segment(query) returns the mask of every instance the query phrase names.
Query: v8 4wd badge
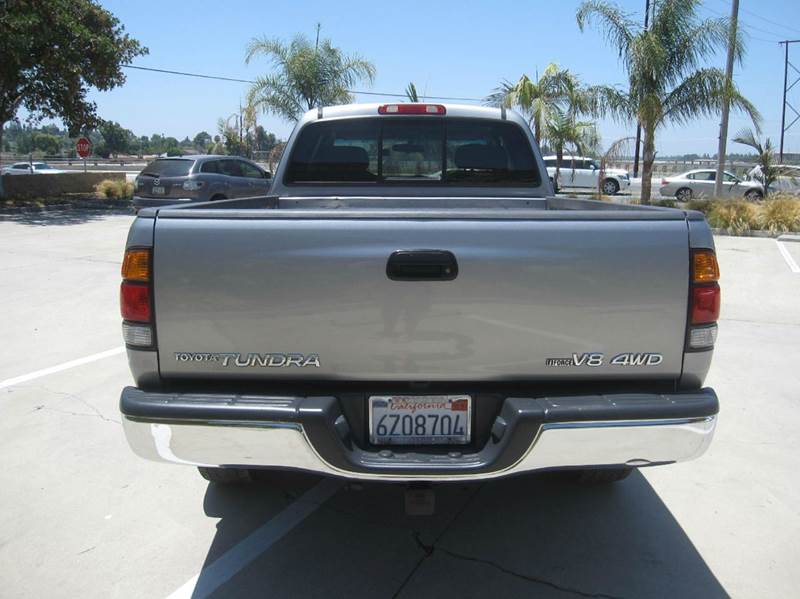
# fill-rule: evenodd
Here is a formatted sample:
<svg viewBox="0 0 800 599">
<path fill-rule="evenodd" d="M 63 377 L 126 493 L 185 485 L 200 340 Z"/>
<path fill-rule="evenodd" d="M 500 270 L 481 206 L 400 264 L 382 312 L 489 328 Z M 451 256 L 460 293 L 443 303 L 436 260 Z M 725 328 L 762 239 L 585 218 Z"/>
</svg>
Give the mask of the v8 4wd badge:
<svg viewBox="0 0 800 599">
<path fill-rule="evenodd" d="M 605 357 L 603 353 L 593 352 L 587 353 L 573 353 L 571 357 L 563 358 L 546 358 L 545 365 L 549 367 L 599 367 L 605 365 Z M 627 352 L 618 354 L 611 358 L 608 364 L 614 366 L 655 366 L 663 363 L 663 355 L 658 353 L 644 352 L 637 353 L 633 352 Z"/>
</svg>

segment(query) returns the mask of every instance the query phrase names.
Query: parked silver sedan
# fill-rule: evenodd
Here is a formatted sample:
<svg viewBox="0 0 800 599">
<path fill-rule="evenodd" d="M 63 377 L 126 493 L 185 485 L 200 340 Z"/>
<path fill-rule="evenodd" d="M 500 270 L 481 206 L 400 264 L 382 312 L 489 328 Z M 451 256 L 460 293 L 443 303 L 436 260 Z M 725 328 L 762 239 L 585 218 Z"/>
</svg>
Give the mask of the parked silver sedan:
<svg viewBox="0 0 800 599">
<path fill-rule="evenodd" d="M 271 182 L 271 174 L 249 160 L 234 156 L 210 155 L 197 155 L 180 157 L 158 158 L 147 165 L 136 178 L 133 202 L 135 208 L 170 205 L 185 202 L 201 202 L 264 195 L 268 192 Z"/>
<path fill-rule="evenodd" d="M 2 169 L 2 174 L 15 175 L 42 174 L 57 174 L 67 172 L 62 170 L 56 169 L 45 162 L 40 162 L 20 162 L 12 164 Z"/>
<path fill-rule="evenodd" d="M 693 198 L 711 198 L 715 196 L 716 171 L 712 169 L 697 169 L 676 176 L 663 178 L 661 182 L 660 194 L 665 197 L 674 196 L 680 201 L 687 201 Z M 722 197 L 743 197 L 749 200 L 754 201 L 763 198 L 763 186 L 755 181 L 747 181 L 740 179 L 726 170 L 723 174 L 722 191 Z"/>
</svg>

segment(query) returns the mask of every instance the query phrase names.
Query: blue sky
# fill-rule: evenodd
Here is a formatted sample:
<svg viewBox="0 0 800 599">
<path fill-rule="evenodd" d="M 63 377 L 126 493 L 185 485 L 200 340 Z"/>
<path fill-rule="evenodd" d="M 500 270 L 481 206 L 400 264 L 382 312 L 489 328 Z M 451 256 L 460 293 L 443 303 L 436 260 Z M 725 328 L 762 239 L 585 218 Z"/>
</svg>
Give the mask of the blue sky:
<svg viewBox="0 0 800 599">
<path fill-rule="evenodd" d="M 322 34 L 347 53 L 356 53 L 374 62 L 378 75 L 370 91 L 402 93 L 409 81 L 414 81 L 420 93 L 483 98 L 503 79 L 516 80 L 523 72 L 532 75 L 553 61 L 576 72 L 586 83 L 623 83 L 624 76 L 615 54 L 596 31 L 579 32 L 574 18 L 578 0 L 537 0 L 497 2 L 445 1 L 359 2 L 343 1 L 270 2 L 242 0 L 151 1 L 105 0 L 101 2 L 121 19 L 128 32 L 150 48 L 150 54 L 135 61 L 144 66 L 249 79 L 270 68 L 264 59 L 244 65 L 244 47 L 251 38 L 263 35 L 288 39 L 299 31 L 313 37 L 317 21 L 322 24 Z M 246 92 L 246 84 L 204 80 L 129 70 L 127 84 L 110 92 L 92 94 L 103 118 L 118 121 L 138 134 L 162 133 L 180 138 L 205 130 L 215 133 L 217 119 L 235 113 Z M 740 18 L 749 37 L 747 58 L 734 74 L 738 85 L 764 115 L 764 131 L 777 143 L 780 133 L 781 98 L 783 79 L 783 47 L 776 42 L 782 39 L 800 39 L 800 0 L 740 0 Z M 686 127 L 662 129 L 658 145 L 659 154 L 716 152 L 718 120 L 699 120 Z M 604 144 L 633 133 L 634 127 L 603 121 L 600 128 Z M 292 126 L 271 115 L 261 115 L 259 123 L 284 138 Z M 730 0 L 705 0 L 702 15 L 715 16 L 730 12 Z M 800 152 L 800 122 L 787 134 L 786 151 Z M 619 0 L 627 11 L 642 13 L 645 0 Z M 733 113 L 730 127 L 732 134 L 750 122 L 744 115 Z M 794 62 L 800 66 L 800 44 L 794 45 Z M 725 55 L 720 54 L 713 63 L 724 68 Z M 729 152 L 745 148 L 729 144 Z M 800 85 L 794 102 L 800 105 Z M 376 101 L 363 95 L 358 101 Z"/>
</svg>

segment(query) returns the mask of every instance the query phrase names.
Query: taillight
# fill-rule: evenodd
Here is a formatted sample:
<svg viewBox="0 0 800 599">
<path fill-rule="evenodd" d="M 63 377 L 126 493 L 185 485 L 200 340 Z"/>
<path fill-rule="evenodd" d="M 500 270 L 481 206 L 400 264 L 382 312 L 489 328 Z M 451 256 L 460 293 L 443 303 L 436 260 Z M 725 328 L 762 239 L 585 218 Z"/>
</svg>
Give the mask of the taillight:
<svg viewBox="0 0 800 599">
<path fill-rule="evenodd" d="M 691 324 L 709 324 L 717 321 L 720 313 L 720 289 L 718 284 L 714 283 L 713 285 L 692 288 L 692 309 Z"/>
<path fill-rule="evenodd" d="M 149 322 L 151 318 L 150 299 L 150 291 L 148 286 L 133 282 L 123 281 L 120 290 L 120 295 L 121 315 L 125 320 L 139 322 Z"/>
<path fill-rule="evenodd" d="M 667 185 L 668 183 L 668 182 L 666 178 L 662 178 L 661 183 L 661 185 Z"/>
<path fill-rule="evenodd" d="M 718 263 L 715 254 L 712 250 L 694 250 L 691 255 L 691 284 L 690 295 L 689 328 L 687 335 L 687 347 L 692 350 L 703 350 L 712 348 L 715 343 L 717 335 L 717 322 L 720 314 L 721 292 L 718 282 L 720 274 Z"/>
<path fill-rule="evenodd" d="M 389 104 L 378 106 L 378 113 L 384 115 L 405 115 L 409 114 L 416 115 L 446 115 L 446 110 L 445 106 L 437 104 L 400 103 L 402 104 Z"/>
<path fill-rule="evenodd" d="M 143 248 L 132 248 L 125 251 L 122 267 L 122 276 L 123 280 L 120 287 L 120 310 L 123 320 L 123 335 L 126 345 L 139 348 L 145 348 L 153 346 L 151 275 L 151 250 Z"/>
</svg>

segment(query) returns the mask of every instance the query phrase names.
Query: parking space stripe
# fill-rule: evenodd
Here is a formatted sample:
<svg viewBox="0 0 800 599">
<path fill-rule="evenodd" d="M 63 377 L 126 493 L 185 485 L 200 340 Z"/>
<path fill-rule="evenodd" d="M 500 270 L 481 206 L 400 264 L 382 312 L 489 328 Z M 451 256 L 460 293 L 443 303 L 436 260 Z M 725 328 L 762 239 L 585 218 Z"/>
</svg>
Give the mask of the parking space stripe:
<svg viewBox="0 0 800 599">
<path fill-rule="evenodd" d="M 43 377 L 79 366 L 100 360 L 123 353 L 126 347 L 122 346 L 113 349 L 91 355 L 54 366 L 36 371 L 16 377 L 0 381 L 0 389 L 2 389 Z"/>
<path fill-rule="evenodd" d="M 795 273 L 800 273 L 800 267 L 789 252 L 787 248 L 784 246 L 783 242 L 777 239 L 775 241 L 782 256 L 792 272 Z"/>
<path fill-rule="evenodd" d="M 274 517 L 230 549 L 169 596 L 168 599 L 202 599 L 210 595 L 299 524 L 339 490 L 344 483 L 339 480 L 325 478 Z"/>
</svg>

